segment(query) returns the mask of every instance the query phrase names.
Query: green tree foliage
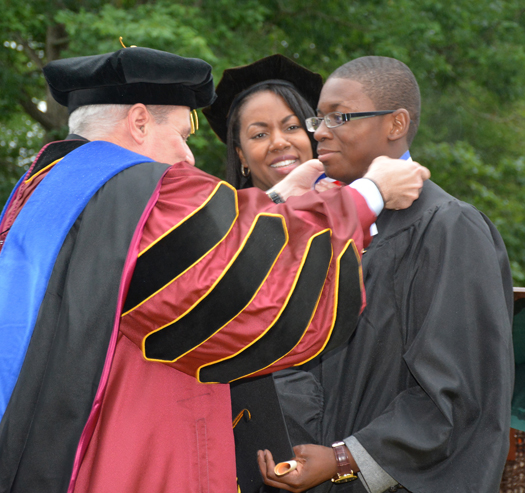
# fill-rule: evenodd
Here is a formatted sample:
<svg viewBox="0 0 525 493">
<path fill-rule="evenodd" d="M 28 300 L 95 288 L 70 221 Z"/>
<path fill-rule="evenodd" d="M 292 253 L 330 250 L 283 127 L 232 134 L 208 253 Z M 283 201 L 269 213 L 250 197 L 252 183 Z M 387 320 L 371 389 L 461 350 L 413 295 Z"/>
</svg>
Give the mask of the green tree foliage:
<svg viewBox="0 0 525 493">
<path fill-rule="evenodd" d="M 524 202 L 525 130 L 525 12 L 521 0 L 327 0 L 321 3 L 308 0 L 182 0 L 58 1 L 28 0 L 24 3 L 0 0 L 3 16 L 0 20 L 0 81 L 0 204 L 6 200 L 8 191 L 28 165 L 42 143 L 65 135 L 67 114 L 49 99 L 41 73 L 43 64 L 56 58 L 114 51 L 119 48 L 118 37 L 122 35 L 126 45 L 146 46 L 204 59 L 212 63 L 217 81 L 225 68 L 250 62 L 273 53 L 283 53 L 326 77 L 338 66 L 352 58 L 364 55 L 382 55 L 396 57 L 411 66 L 420 84 L 423 103 L 422 123 L 412 149 L 413 156 L 432 170 L 434 180 L 452 194 L 475 205 L 493 220 L 504 237 L 511 259 L 515 283 L 525 285 L 525 223 L 521 206 Z M 216 175 L 223 175 L 225 149 L 201 117 L 201 131 L 190 139 L 199 166 Z"/>
</svg>

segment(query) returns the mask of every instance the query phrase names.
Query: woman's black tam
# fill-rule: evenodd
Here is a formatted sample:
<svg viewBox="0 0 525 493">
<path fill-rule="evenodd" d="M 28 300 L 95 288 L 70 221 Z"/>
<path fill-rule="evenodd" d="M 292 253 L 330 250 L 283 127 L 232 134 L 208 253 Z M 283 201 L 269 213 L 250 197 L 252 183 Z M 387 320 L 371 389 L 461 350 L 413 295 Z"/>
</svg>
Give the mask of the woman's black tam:
<svg viewBox="0 0 525 493">
<path fill-rule="evenodd" d="M 203 112 L 213 130 L 224 143 L 227 139 L 227 120 L 232 108 L 232 104 L 241 93 L 256 84 L 267 81 L 273 83 L 283 83 L 283 85 L 292 85 L 304 98 L 315 111 L 323 84 L 322 76 L 311 71 L 282 55 L 276 54 L 264 58 L 248 65 L 228 69 L 224 71 L 222 78 L 216 88 L 217 98 L 213 105 L 204 109 Z"/>
</svg>

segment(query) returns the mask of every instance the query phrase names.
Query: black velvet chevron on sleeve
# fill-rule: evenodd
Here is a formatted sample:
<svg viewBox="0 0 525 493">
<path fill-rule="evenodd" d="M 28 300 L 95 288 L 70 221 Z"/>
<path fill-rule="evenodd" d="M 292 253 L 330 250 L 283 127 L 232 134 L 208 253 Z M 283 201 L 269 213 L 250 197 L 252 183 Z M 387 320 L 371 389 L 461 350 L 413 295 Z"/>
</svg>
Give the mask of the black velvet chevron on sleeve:
<svg viewBox="0 0 525 493">
<path fill-rule="evenodd" d="M 241 312 L 257 292 L 270 271 L 286 242 L 286 237 L 282 217 L 260 215 L 243 247 L 229 268 L 214 287 L 195 307 L 173 323 L 147 336 L 145 340 L 145 356 L 149 359 L 165 361 L 174 361 L 189 351 L 201 344 Z"/>
<path fill-rule="evenodd" d="M 356 327 L 362 303 L 360 262 L 357 254 L 352 245 L 350 243 L 340 259 L 340 265 L 336 319 L 330 339 L 323 352 L 328 352 L 346 343 L 350 338 Z"/>
<path fill-rule="evenodd" d="M 171 282 L 205 255 L 219 243 L 229 231 L 237 216 L 235 192 L 225 184 L 221 184 L 203 207 L 181 224 L 175 228 L 139 256 L 130 285 L 123 311 L 125 313 L 131 310 Z"/>
<path fill-rule="evenodd" d="M 313 238 L 303 266 L 296 284 L 286 306 L 277 320 L 262 338 L 234 357 L 205 367 L 200 370 L 199 380 L 208 383 L 215 382 L 226 383 L 256 372 L 269 366 L 284 356 L 299 343 L 307 328 L 315 312 L 318 300 L 325 282 L 332 255 L 330 233 L 327 231 Z"/>
</svg>

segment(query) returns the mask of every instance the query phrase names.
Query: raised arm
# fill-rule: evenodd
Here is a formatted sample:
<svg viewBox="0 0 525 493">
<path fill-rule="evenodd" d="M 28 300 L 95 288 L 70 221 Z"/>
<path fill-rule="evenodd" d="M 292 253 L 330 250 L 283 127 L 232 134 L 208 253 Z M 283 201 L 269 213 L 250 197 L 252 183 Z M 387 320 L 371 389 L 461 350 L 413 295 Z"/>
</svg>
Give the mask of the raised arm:
<svg viewBox="0 0 525 493">
<path fill-rule="evenodd" d="M 146 360 L 166 363 L 205 382 L 228 382 L 247 376 L 262 374 L 305 362 L 326 350 L 345 342 L 352 333 L 348 329 L 348 320 L 356 321 L 364 303 L 360 261 L 360 253 L 375 217 L 359 194 L 351 189 L 335 190 L 320 194 L 312 191 L 301 197 L 294 197 L 283 204 L 274 204 L 261 190 L 253 189 L 236 192 L 232 187 L 190 166 L 181 164 L 172 168 L 164 178 L 157 203 L 145 226 L 122 317 L 121 330 L 140 347 Z"/>
</svg>

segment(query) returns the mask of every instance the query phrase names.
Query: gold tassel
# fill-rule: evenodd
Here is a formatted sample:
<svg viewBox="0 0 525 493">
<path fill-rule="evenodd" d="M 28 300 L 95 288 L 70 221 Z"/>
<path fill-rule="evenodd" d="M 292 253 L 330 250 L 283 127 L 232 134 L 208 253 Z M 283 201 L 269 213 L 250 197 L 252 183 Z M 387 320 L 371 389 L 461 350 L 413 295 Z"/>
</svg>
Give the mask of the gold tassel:
<svg viewBox="0 0 525 493">
<path fill-rule="evenodd" d="M 120 43 L 124 49 L 125 47 L 126 49 L 126 47 L 123 42 L 123 38 L 121 35 L 119 38 Z M 131 45 L 130 48 L 138 47 L 136 45 Z"/>
<path fill-rule="evenodd" d="M 198 130 L 199 128 L 199 121 L 197 111 L 195 109 L 193 110 L 195 121 L 195 130 Z"/>
<path fill-rule="evenodd" d="M 247 409 L 243 409 L 237 416 L 234 420 L 232 424 L 232 427 L 235 428 L 244 415 L 246 413 L 247 413 L 248 419 L 248 421 L 251 420 L 251 414 L 249 410 Z"/>
<path fill-rule="evenodd" d="M 194 134 L 195 132 L 195 125 L 194 121 L 193 114 L 194 113 L 190 112 L 190 119 L 191 129 L 190 134 Z"/>
<path fill-rule="evenodd" d="M 199 129 L 199 124 L 198 115 L 196 111 L 197 110 L 193 110 L 191 111 L 190 112 L 191 134 L 195 134 L 198 129 Z"/>
</svg>

